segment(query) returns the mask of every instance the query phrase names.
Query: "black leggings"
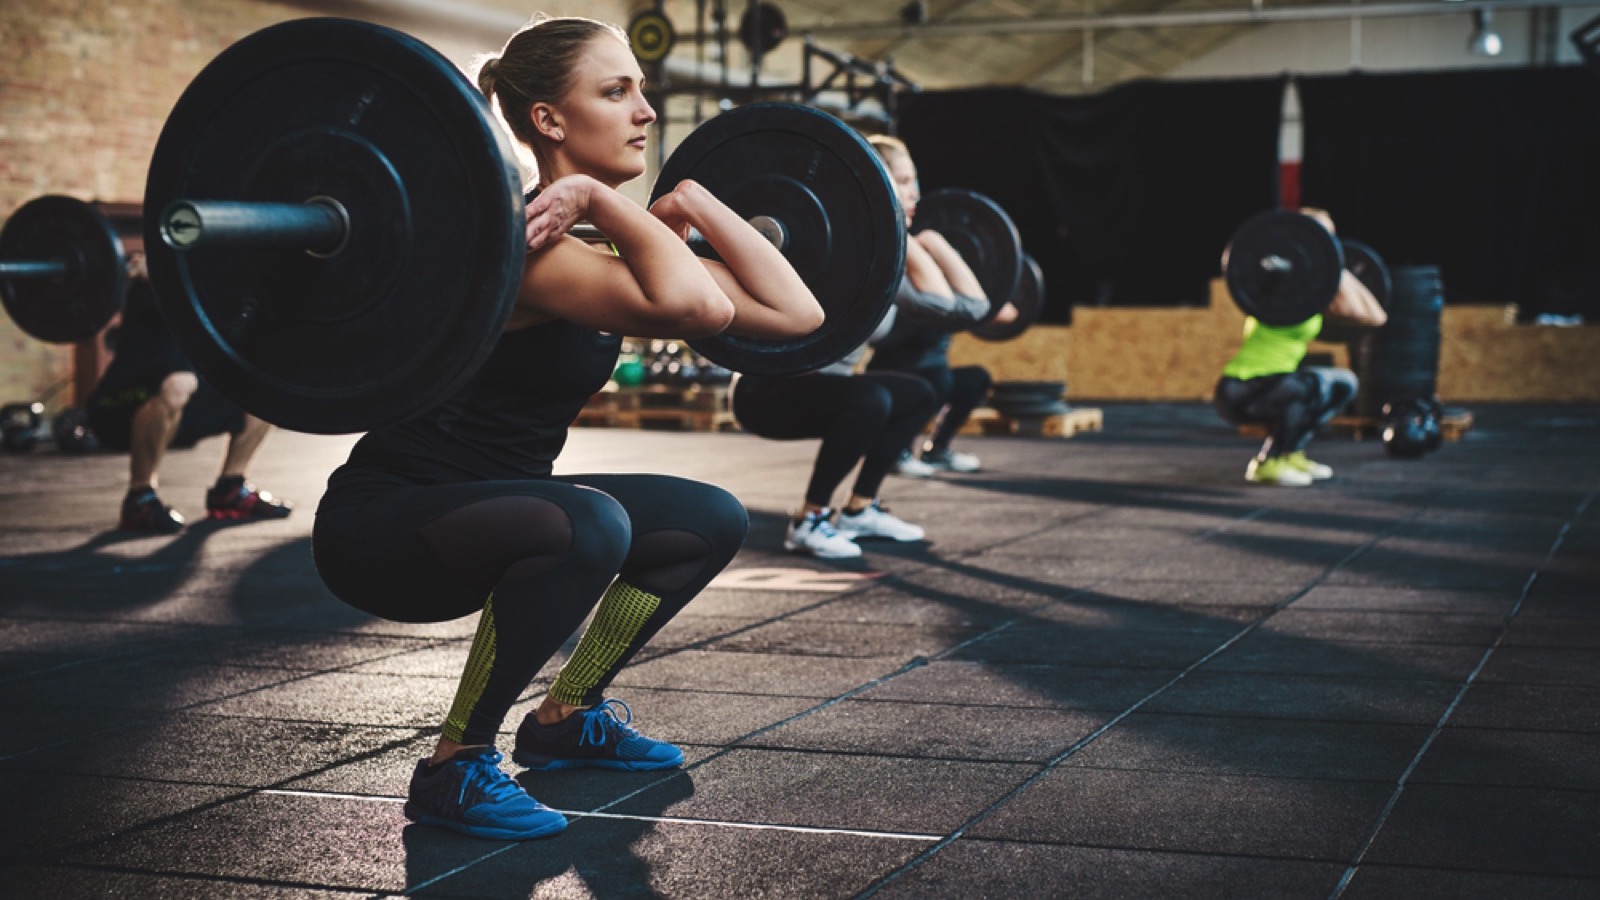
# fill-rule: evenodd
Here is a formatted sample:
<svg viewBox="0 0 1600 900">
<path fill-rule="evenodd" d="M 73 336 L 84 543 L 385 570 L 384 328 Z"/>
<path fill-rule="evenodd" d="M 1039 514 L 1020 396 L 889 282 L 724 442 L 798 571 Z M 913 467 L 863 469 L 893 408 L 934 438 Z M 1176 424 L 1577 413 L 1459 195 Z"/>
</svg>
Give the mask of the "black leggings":
<svg viewBox="0 0 1600 900">
<path fill-rule="evenodd" d="M 930 385 L 918 378 L 896 373 L 869 373 L 858 375 L 811 374 L 779 378 L 742 376 L 735 388 L 732 403 L 735 416 L 743 429 L 761 437 L 783 440 L 823 438 L 804 497 L 808 504 L 829 507 L 836 489 L 859 459 L 861 466 L 852 492 L 859 497 L 876 497 L 889 468 L 937 408 Z"/>
<path fill-rule="evenodd" d="M 929 449 L 946 450 L 955 435 L 968 420 L 975 409 L 985 401 L 993 380 L 985 368 L 975 366 L 954 368 L 943 366 L 902 370 L 924 380 L 932 387 L 935 397 L 934 412 L 944 407 L 944 412 L 928 443 Z M 894 371 L 890 368 L 876 369 L 869 362 L 868 371 L 876 373 Z"/>
<path fill-rule="evenodd" d="M 1354 374 L 1345 369 L 1308 367 L 1292 373 L 1266 376 L 1244 380 L 1223 375 L 1215 388 L 1214 405 L 1224 420 L 1236 425 L 1249 423 L 1269 425 L 1270 432 L 1261 454 L 1265 458 L 1304 450 L 1315 431 L 1343 410 L 1355 397 L 1359 383 Z"/>
<path fill-rule="evenodd" d="M 615 578 L 661 599 L 616 662 L 608 667 L 584 701 L 594 703 L 628 660 L 735 556 L 748 528 L 747 512 L 737 499 L 718 487 L 669 476 L 616 474 L 416 486 L 377 470 L 345 470 L 336 475 L 314 525 L 313 548 L 319 574 L 340 599 L 376 616 L 402 622 L 439 622 L 479 612 L 492 594 L 497 647 L 485 687 L 468 725 L 464 743 L 491 743 L 505 715 L 539 671 L 583 621 Z"/>
</svg>

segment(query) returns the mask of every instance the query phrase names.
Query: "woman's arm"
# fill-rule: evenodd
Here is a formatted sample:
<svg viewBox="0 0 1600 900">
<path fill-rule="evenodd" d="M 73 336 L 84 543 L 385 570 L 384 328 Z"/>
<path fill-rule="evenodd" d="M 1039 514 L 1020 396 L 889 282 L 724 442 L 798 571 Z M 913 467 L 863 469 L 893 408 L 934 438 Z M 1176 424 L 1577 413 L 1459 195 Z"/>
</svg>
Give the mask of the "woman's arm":
<svg viewBox="0 0 1600 900">
<path fill-rule="evenodd" d="M 938 266 L 953 291 L 969 296 L 989 299 L 976 276 L 966 262 L 942 234 L 930 229 L 919 232 L 911 239 L 928 252 Z"/>
<path fill-rule="evenodd" d="M 907 240 L 907 260 L 906 275 L 902 280 L 894 300 L 895 306 L 911 319 L 942 331 L 962 330 L 983 319 L 989 313 L 990 305 L 981 292 L 971 295 L 955 290 L 936 258 L 922 242 L 919 235 Z"/>
<path fill-rule="evenodd" d="M 527 207 L 527 254 L 518 304 L 507 328 L 514 329 L 556 318 L 599 330 L 643 337 L 666 336 L 693 338 L 720 333 L 733 318 L 733 304 L 678 235 L 645 210 L 613 190 L 586 176 L 567 176 L 547 186 Z M 619 253 L 602 252 L 565 233 L 576 224 L 586 219 L 606 235 Z"/>
<path fill-rule="evenodd" d="M 734 306 L 734 315 L 727 332 L 748 337 L 775 338 L 799 337 L 811 333 L 823 323 L 824 315 L 819 303 L 779 249 L 697 182 L 685 179 L 651 205 L 650 212 L 685 239 L 693 228 L 718 252 L 722 262 L 702 261 L 706 270 Z"/>
<path fill-rule="evenodd" d="M 1359 325 L 1380 327 L 1387 322 L 1387 313 L 1366 286 L 1351 271 L 1343 270 L 1339 290 L 1326 312 L 1329 317 L 1347 320 Z"/>
</svg>

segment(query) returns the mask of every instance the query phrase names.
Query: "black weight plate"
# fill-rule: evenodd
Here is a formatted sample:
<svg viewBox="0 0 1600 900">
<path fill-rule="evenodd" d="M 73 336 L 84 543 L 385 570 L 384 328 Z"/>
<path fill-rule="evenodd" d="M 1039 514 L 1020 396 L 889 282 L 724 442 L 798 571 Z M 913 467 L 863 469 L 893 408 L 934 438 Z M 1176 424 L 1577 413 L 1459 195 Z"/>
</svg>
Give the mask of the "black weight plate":
<svg viewBox="0 0 1600 900">
<path fill-rule="evenodd" d="M 786 17 L 780 8 L 769 3 L 753 3 L 748 5 L 740 20 L 738 36 L 740 43 L 750 52 L 760 54 L 776 48 L 788 35 Z"/>
<path fill-rule="evenodd" d="M 1042 269 L 1034 258 L 1024 253 L 1022 274 L 1017 290 L 1011 297 L 1010 301 L 1017 311 L 1017 317 L 1009 323 L 1000 324 L 991 318 L 971 329 L 972 334 L 981 339 L 991 341 L 1007 341 L 1019 336 L 1038 320 L 1044 303 L 1045 287 Z"/>
<path fill-rule="evenodd" d="M 1065 395 L 1066 383 L 1053 381 L 1008 381 L 994 383 L 991 388 L 991 393 L 996 399 L 1007 398 L 1041 398 L 1055 401 Z"/>
<path fill-rule="evenodd" d="M 1353 274 L 1373 295 L 1376 300 L 1387 310 L 1392 289 L 1392 278 L 1385 264 L 1372 248 L 1362 242 L 1346 239 L 1341 241 L 1345 268 Z"/>
<path fill-rule="evenodd" d="M 662 14 L 653 10 L 645 10 L 635 15 L 628 23 L 627 32 L 630 44 L 636 57 L 643 62 L 657 62 L 668 56 L 675 43 L 675 31 L 669 20 Z"/>
<path fill-rule="evenodd" d="M 1223 255 L 1222 265 L 1229 292 L 1242 310 L 1267 325 L 1292 326 L 1326 310 L 1335 296 L 1344 262 L 1338 241 L 1315 219 L 1297 212 L 1268 211 L 1252 217 L 1234 233 Z M 1281 260 L 1288 268 L 1278 271 L 1263 264 L 1269 260 Z"/>
<path fill-rule="evenodd" d="M 64 276 L 17 277 L 0 280 L 0 297 L 7 313 L 22 331 L 39 340 L 57 343 L 77 342 L 91 337 L 103 329 L 121 308 L 126 289 L 126 261 L 122 244 L 109 222 L 92 205 L 68 196 L 46 195 L 28 202 L 14 212 L 0 232 L 0 259 L 7 261 L 59 261 L 67 265 Z"/>
<path fill-rule="evenodd" d="M 889 307 L 905 266 L 905 221 L 891 181 L 878 155 L 856 132 L 823 111 L 791 103 L 756 103 L 720 113 L 691 132 L 671 154 L 651 192 L 652 203 L 686 178 L 697 181 L 746 220 L 765 215 L 781 223 L 788 241 L 781 251 L 825 310 L 825 324 L 807 336 L 790 339 L 752 339 L 724 334 L 691 342 L 693 348 L 714 362 L 733 371 L 783 376 L 813 370 L 842 358 L 867 340 Z"/>
<path fill-rule="evenodd" d="M 340 19 L 304 19 L 273 26 L 242 39 L 206 66 L 180 97 L 156 145 L 146 188 L 146 242 L 151 278 L 167 319 L 198 370 L 248 411 L 285 428 L 322 433 L 354 432 L 407 419 L 450 396 L 478 369 L 509 317 L 522 272 L 524 237 L 520 177 L 507 139 L 479 93 L 451 62 L 413 37 L 379 26 Z M 302 203 L 319 195 L 337 200 L 349 214 L 350 232 L 345 248 L 324 259 L 297 249 L 208 249 L 178 254 L 160 239 L 160 212 L 177 199 Z"/>
<path fill-rule="evenodd" d="M 1023 273 L 1023 252 L 1019 233 L 1009 216 L 991 199 L 975 192 L 958 189 L 941 189 L 919 199 L 911 231 L 917 233 L 931 229 L 941 234 L 956 250 L 971 269 L 991 301 L 1015 296 Z M 984 324 L 998 314 L 1001 304 L 993 302 Z"/>
</svg>

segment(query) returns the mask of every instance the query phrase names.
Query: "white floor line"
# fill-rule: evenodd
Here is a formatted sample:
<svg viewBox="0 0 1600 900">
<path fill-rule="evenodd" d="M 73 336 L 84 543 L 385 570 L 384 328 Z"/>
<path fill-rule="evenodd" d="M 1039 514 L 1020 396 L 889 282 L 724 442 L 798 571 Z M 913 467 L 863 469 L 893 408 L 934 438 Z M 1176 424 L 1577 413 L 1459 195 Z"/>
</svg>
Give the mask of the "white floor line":
<svg viewBox="0 0 1600 900">
<path fill-rule="evenodd" d="M 942 835 L 890 832 L 807 826 L 715 820 L 662 816 L 649 816 L 575 810 L 556 810 L 571 819 L 596 818 L 656 823 L 711 826 L 737 829 L 778 831 L 794 833 L 848 836 L 910 841 L 933 842 L 942 839 Z M 308 798 L 350 800 L 383 803 L 404 803 L 406 798 L 334 792 L 281 789 L 263 789 L 259 794 Z"/>
</svg>

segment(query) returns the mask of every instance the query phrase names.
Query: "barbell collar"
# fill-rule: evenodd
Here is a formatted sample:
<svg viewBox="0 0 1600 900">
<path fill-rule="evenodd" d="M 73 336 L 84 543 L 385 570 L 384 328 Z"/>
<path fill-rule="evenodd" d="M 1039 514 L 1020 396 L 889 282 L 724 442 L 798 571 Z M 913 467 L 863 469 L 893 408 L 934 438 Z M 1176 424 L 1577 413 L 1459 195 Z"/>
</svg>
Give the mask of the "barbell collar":
<svg viewBox="0 0 1600 900">
<path fill-rule="evenodd" d="M 789 240 L 788 232 L 781 220 L 765 215 L 757 215 L 749 218 L 748 223 L 770 243 L 780 251 L 784 250 L 788 246 Z"/>
<path fill-rule="evenodd" d="M 8 261 L 0 261 L 0 279 L 60 278 L 70 274 L 70 268 L 67 262 L 59 260 L 12 260 Z"/>
<path fill-rule="evenodd" d="M 179 251 L 227 247 L 257 249 L 300 248 L 317 257 L 333 256 L 345 244 L 350 230 L 349 215 L 337 201 L 326 197 L 315 197 L 303 203 L 284 203 L 177 200 L 168 205 L 162 216 L 161 233 L 165 244 Z"/>
</svg>

